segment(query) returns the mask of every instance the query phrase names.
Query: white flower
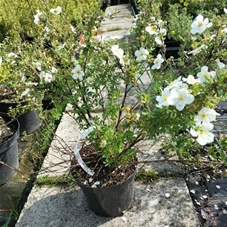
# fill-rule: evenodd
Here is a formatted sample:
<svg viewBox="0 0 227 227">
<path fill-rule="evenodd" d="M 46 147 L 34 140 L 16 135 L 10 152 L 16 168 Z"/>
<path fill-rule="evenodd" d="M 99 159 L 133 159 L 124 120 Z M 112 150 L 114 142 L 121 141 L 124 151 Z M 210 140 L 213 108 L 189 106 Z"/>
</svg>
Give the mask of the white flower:
<svg viewBox="0 0 227 227">
<path fill-rule="evenodd" d="M 11 52 L 6 55 L 10 58 L 17 58 L 18 57 L 17 54 L 16 54 L 12 52 Z"/>
<path fill-rule="evenodd" d="M 158 54 L 155 60 L 154 61 L 154 66 L 153 64 L 152 69 L 160 69 L 161 65 L 164 61 L 164 59 L 163 59 L 161 54 Z"/>
<path fill-rule="evenodd" d="M 193 137 L 197 137 L 197 139 L 196 139 L 199 144 L 203 146 L 204 145 L 209 144 L 207 143 L 212 143 L 214 140 L 214 135 L 211 131 L 213 128 L 213 124 L 209 123 L 197 123 L 194 128 L 192 128 L 191 127 L 190 132 Z"/>
<path fill-rule="evenodd" d="M 204 66 L 201 68 L 201 72 L 197 73 L 197 76 L 200 83 L 202 83 L 211 79 L 212 78 L 214 78 L 216 76 L 216 72 L 214 71 L 210 71 L 209 73 L 208 68 L 207 66 Z"/>
<path fill-rule="evenodd" d="M 168 31 L 164 28 L 162 28 L 163 24 L 163 21 L 161 20 L 157 20 L 159 21 L 155 21 L 155 23 L 151 25 L 148 25 L 145 29 L 150 35 L 154 35 L 156 36 L 155 38 L 155 42 L 159 45 L 163 45 L 164 43 L 164 41 L 162 37 L 165 36 L 166 36 L 167 32 Z M 153 18 L 154 20 L 156 19 L 154 18 Z"/>
<path fill-rule="evenodd" d="M 148 55 L 149 55 L 148 49 L 147 51 L 145 48 L 141 47 L 140 49 L 135 51 L 135 56 L 137 57 L 136 60 L 136 61 L 140 62 L 146 60 Z"/>
<path fill-rule="evenodd" d="M 150 25 L 146 27 L 145 30 L 151 35 L 157 35 L 159 31 L 158 26 L 156 25 Z"/>
<path fill-rule="evenodd" d="M 20 72 L 20 78 L 21 78 L 20 82 L 25 82 L 26 81 L 26 77 L 24 73 Z"/>
<path fill-rule="evenodd" d="M 50 13 L 57 15 L 61 13 L 62 11 L 61 7 L 59 6 L 58 6 L 54 9 L 50 9 Z"/>
<path fill-rule="evenodd" d="M 25 88 L 27 89 L 21 93 L 20 99 L 21 99 L 25 96 L 29 94 L 30 90 L 29 88 Z"/>
<path fill-rule="evenodd" d="M 74 69 L 71 71 L 73 75 L 72 74 L 73 79 L 77 80 L 78 78 L 81 82 L 84 75 L 84 72 L 82 70 L 80 65 L 76 65 Z"/>
<path fill-rule="evenodd" d="M 13 52 L 11 52 L 7 54 L 7 56 L 9 59 L 11 64 L 13 64 L 17 61 L 13 60 L 19 56 Z"/>
<path fill-rule="evenodd" d="M 66 43 L 62 43 L 64 44 L 59 45 L 57 49 L 60 50 L 64 49 L 66 45 Z"/>
<path fill-rule="evenodd" d="M 194 78 L 194 76 L 193 75 L 189 75 L 187 78 L 183 78 L 183 80 L 187 83 L 192 85 L 199 82 L 199 80 Z"/>
<path fill-rule="evenodd" d="M 203 107 L 194 118 L 194 119 L 196 122 L 211 123 L 209 122 L 214 121 L 216 120 L 216 116 L 217 116 L 220 114 L 215 111 L 215 110 L 208 107 Z"/>
<path fill-rule="evenodd" d="M 37 14 L 34 15 L 34 23 L 37 24 L 38 24 L 40 19 L 38 18 L 40 17 L 42 13 L 38 10 L 36 10 Z"/>
<path fill-rule="evenodd" d="M 168 106 L 173 104 L 173 101 L 171 97 L 171 91 L 168 89 L 164 89 L 164 91 L 162 91 L 162 95 L 161 96 L 157 96 L 156 99 L 157 102 L 158 100 L 158 104 L 157 107 Z"/>
<path fill-rule="evenodd" d="M 119 48 L 119 46 L 117 45 L 113 45 L 111 48 L 112 53 L 117 57 L 120 59 L 122 59 L 124 53 L 123 49 Z"/>
<path fill-rule="evenodd" d="M 56 73 L 57 71 L 57 69 L 55 67 L 51 67 L 51 71 L 52 73 Z"/>
<path fill-rule="evenodd" d="M 76 34 L 77 32 L 75 27 L 70 24 L 70 28 L 72 32 Z"/>
<path fill-rule="evenodd" d="M 42 71 L 42 67 L 41 62 L 35 62 L 33 63 L 36 69 L 40 71 Z"/>
<path fill-rule="evenodd" d="M 202 44 L 202 45 L 192 51 L 191 50 L 188 54 L 196 55 L 200 53 L 203 49 L 207 49 L 207 46 L 204 44 Z"/>
<path fill-rule="evenodd" d="M 225 68 L 225 64 L 218 59 L 216 59 L 216 62 L 219 68 L 220 69 L 224 69 Z"/>
<path fill-rule="evenodd" d="M 68 103 L 65 109 L 66 112 L 71 112 L 75 109 L 73 109 L 73 105 L 69 103 Z"/>
<path fill-rule="evenodd" d="M 224 9 L 224 13 L 227 14 L 227 9 L 225 7 Z"/>
<path fill-rule="evenodd" d="M 53 81 L 55 78 L 52 74 L 44 72 L 45 71 L 42 71 L 39 76 L 40 76 L 40 78 L 42 81 L 43 79 L 45 83 L 49 83 Z"/>
<path fill-rule="evenodd" d="M 160 28 L 160 31 L 159 31 L 161 35 L 166 36 L 167 32 L 168 31 L 164 28 Z"/>
<path fill-rule="evenodd" d="M 159 45 L 163 45 L 164 43 L 164 41 L 161 37 L 157 36 L 155 38 L 155 42 Z"/>
<path fill-rule="evenodd" d="M 182 76 L 179 77 L 170 83 L 170 85 L 165 88 L 168 89 L 173 89 L 186 88 L 187 90 L 188 86 L 187 84 L 182 82 L 181 77 Z"/>
<path fill-rule="evenodd" d="M 227 33 L 227 28 L 224 28 L 222 31 L 222 32 Z"/>
<path fill-rule="evenodd" d="M 183 110 L 186 104 L 191 104 L 194 100 L 194 96 L 191 94 L 190 94 L 188 89 L 186 88 L 181 88 L 177 89 L 174 89 L 171 91 L 171 95 L 173 100 L 173 102 L 176 107 L 176 109 L 180 111 Z"/>
<path fill-rule="evenodd" d="M 44 32 L 44 37 L 47 37 L 50 31 L 50 28 L 49 27 L 45 27 L 44 30 L 45 34 Z"/>
<path fill-rule="evenodd" d="M 201 34 L 208 28 L 212 26 L 212 23 L 209 23 L 209 19 L 207 18 L 204 19 L 202 15 L 198 15 L 194 20 L 191 25 L 191 34 L 195 34 L 197 33 Z"/>
</svg>

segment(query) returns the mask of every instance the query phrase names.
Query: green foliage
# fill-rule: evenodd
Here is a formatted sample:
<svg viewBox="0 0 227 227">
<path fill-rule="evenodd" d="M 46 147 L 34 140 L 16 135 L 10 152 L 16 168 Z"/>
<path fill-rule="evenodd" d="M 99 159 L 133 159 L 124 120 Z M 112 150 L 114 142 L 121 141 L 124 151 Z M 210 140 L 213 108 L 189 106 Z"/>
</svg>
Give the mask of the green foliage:
<svg viewBox="0 0 227 227">
<path fill-rule="evenodd" d="M 194 17 L 199 14 L 201 13 L 212 12 L 212 13 L 217 15 L 222 14 L 224 14 L 224 10 L 223 12 L 224 7 L 226 7 L 226 1 L 224 0 L 215 1 L 211 0 L 163 0 L 165 1 L 160 1 L 162 5 L 161 9 L 163 13 L 163 15 L 168 11 L 170 6 L 177 4 L 182 8 L 187 9 L 189 15 Z"/>
<path fill-rule="evenodd" d="M 169 30 L 168 37 L 168 38 L 173 39 L 176 41 L 184 41 L 185 37 L 189 36 L 190 28 L 192 20 L 191 16 L 189 16 L 187 12 L 187 8 L 180 8 L 180 5 L 178 4 L 173 4 L 175 5 L 170 5 L 168 10 L 164 17 L 165 20 L 169 22 L 168 23 L 167 25 Z"/>
<path fill-rule="evenodd" d="M 62 6 L 62 12 L 63 16 L 67 18 L 67 20 L 75 25 L 80 28 L 84 22 L 86 22 L 87 17 L 93 14 L 101 4 L 97 1 L 93 0 L 84 1 L 80 0 L 53 0 L 49 1 L 41 0 L 0 0 L 0 6 L 1 4 L 0 13 L 0 41 L 2 41 L 5 37 L 9 35 L 17 38 L 19 34 L 26 35 L 30 36 L 36 34 L 36 27 L 33 21 L 37 10 L 47 13 L 51 8 L 55 8 L 58 6 Z"/>
<path fill-rule="evenodd" d="M 163 4 L 158 0 L 141 1 L 141 12 L 138 16 L 136 24 L 132 29 L 129 39 L 123 42 L 113 41 L 100 41 L 95 36 L 100 25 L 103 15 L 99 9 L 99 4 L 85 3 L 86 7 L 75 0 L 75 4 L 78 8 L 83 7 L 83 13 L 77 18 L 73 13 L 69 13 L 68 8 L 74 10 L 71 2 L 60 2 L 44 4 L 45 8 L 40 8 L 38 13 L 35 6 L 32 15 L 38 17 L 35 25 L 30 17 L 31 28 L 28 33 L 33 40 L 23 40 L 7 37 L 3 43 L 3 64 L 1 83 L 17 90 L 19 97 L 26 88 L 30 89 L 26 97 L 34 98 L 51 97 L 55 103 L 72 104 L 72 115 L 80 126 L 82 141 L 94 146 L 96 151 L 100 153 L 102 164 L 108 167 L 114 167 L 133 161 L 137 151 L 135 145 L 140 141 L 146 139 L 156 140 L 160 134 L 168 134 L 172 136 L 174 146 L 178 144 L 180 149 L 179 156 L 184 157 L 184 148 L 193 146 L 198 142 L 199 134 L 185 141 L 179 133 L 193 129 L 196 133 L 204 133 L 202 126 L 195 125 L 198 112 L 204 108 L 214 108 L 217 102 L 226 95 L 226 69 L 219 67 L 217 60 L 223 62 L 226 58 L 226 19 L 225 15 L 218 17 L 208 17 L 213 24 L 211 27 L 206 27 L 204 31 L 192 35 L 191 26 L 193 17 L 187 9 L 180 4 L 168 5 L 168 11 L 164 16 L 161 8 Z M 177 59 L 173 57 L 167 57 L 167 49 L 164 41 L 168 37 L 181 43 Z M 6 76 L 11 72 L 21 82 L 18 87 L 9 82 L 12 78 Z M 50 8 L 54 9 L 58 5 L 62 5 L 62 13 L 50 13 Z M 41 144 L 45 147 L 49 138 L 49 131 L 45 131 L 42 137 L 46 139 Z M 210 70 L 204 75 L 204 82 L 198 77 L 206 67 Z M 11 60 L 8 55 L 11 49 L 18 56 Z M 145 84 L 142 78 L 146 75 L 150 80 Z M 189 74 L 194 78 L 193 82 L 188 81 Z M 101 110 L 100 115 L 94 114 L 96 110 Z M 210 71 L 216 76 L 209 76 Z M 56 109 L 57 118 L 60 112 Z M 204 15 L 209 16 L 208 10 Z"/>
<path fill-rule="evenodd" d="M 32 139 L 34 142 L 32 145 L 30 152 L 27 154 L 28 158 L 28 160 L 32 163 L 36 176 L 36 171 L 39 171 L 42 165 L 43 160 L 50 146 L 50 144 L 52 140 L 56 129 L 61 119 L 62 113 L 64 111 L 66 103 L 55 103 L 55 108 L 52 109 L 47 111 L 44 111 L 42 117 L 43 124 L 41 128 L 34 133 L 33 132 Z"/>
</svg>

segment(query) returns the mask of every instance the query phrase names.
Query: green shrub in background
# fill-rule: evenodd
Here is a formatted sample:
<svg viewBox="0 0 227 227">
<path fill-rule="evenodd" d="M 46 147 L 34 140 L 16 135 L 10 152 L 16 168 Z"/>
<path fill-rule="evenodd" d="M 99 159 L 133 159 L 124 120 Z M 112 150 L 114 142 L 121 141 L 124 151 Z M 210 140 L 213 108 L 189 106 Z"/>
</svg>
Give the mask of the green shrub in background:
<svg viewBox="0 0 227 227">
<path fill-rule="evenodd" d="M 48 12 L 51 8 L 55 8 L 60 5 L 62 9 L 62 14 L 78 28 L 80 28 L 88 16 L 92 15 L 100 6 L 101 2 L 94 0 L 47 0 L 49 1 L 43 0 L 0 0 L 0 6 L 1 4 L 0 13 L 0 42 L 8 35 L 15 37 L 18 37 L 18 34 L 25 34 L 29 36 L 33 36 L 36 30 L 34 22 L 34 16 L 37 12 L 37 10 L 44 12 Z"/>
<path fill-rule="evenodd" d="M 204 13 L 205 11 L 209 11 L 213 13 L 214 14 L 223 14 L 223 8 L 226 7 L 226 0 L 220 0 L 216 1 L 212 0 L 163 0 L 159 0 L 159 1 L 162 5 L 161 9 L 163 12 L 167 12 L 169 8 L 170 5 L 179 4 L 181 8 L 186 8 L 189 14 L 194 17 L 199 14 L 202 13 L 205 15 Z"/>
</svg>

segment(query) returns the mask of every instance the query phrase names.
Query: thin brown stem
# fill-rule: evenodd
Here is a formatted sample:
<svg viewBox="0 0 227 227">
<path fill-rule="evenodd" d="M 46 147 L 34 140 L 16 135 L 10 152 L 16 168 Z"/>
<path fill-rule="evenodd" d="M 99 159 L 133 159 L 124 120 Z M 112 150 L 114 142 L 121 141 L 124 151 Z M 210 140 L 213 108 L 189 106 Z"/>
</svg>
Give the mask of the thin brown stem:
<svg viewBox="0 0 227 227">
<path fill-rule="evenodd" d="M 0 165 L 1 164 L 12 170 L 13 170 L 17 172 L 22 173 L 21 171 L 18 171 L 20 170 L 10 166 L 2 161 L 0 161 Z"/>
<path fill-rule="evenodd" d="M 125 104 L 126 99 L 128 92 L 128 84 L 126 84 L 125 87 L 124 95 L 122 101 L 121 106 L 119 111 L 117 120 L 115 128 L 117 132 L 119 124 L 121 119 L 122 113 L 124 111 L 122 111 Z"/>
</svg>

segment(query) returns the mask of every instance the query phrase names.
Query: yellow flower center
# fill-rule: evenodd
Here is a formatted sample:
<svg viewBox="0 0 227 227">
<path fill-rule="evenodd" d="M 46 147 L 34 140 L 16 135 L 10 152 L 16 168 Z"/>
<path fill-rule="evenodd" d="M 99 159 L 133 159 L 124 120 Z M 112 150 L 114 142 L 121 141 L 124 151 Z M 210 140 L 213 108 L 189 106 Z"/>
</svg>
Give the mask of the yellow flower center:
<svg viewBox="0 0 227 227">
<path fill-rule="evenodd" d="M 179 101 L 182 101 L 184 99 L 182 95 L 181 94 L 178 98 Z"/>
<path fill-rule="evenodd" d="M 204 76 L 206 79 L 209 75 L 209 73 L 207 71 L 205 74 L 204 72 Z"/>
<path fill-rule="evenodd" d="M 157 30 L 157 26 L 156 25 L 152 25 L 154 26 L 151 26 L 151 30 L 156 31 Z"/>
<path fill-rule="evenodd" d="M 198 27 L 202 27 L 203 25 L 202 21 L 201 23 L 200 21 L 198 24 Z"/>
<path fill-rule="evenodd" d="M 199 133 L 199 135 L 204 135 L 205 133 L 205 131 L 204 130 L 200 130 Z"/>
<path fill-rule="evenodd" d="M 164 96 L 163 99 L 165 101 L 167 101 L 168 97 L 166 96 Z"/>
<path fill-rule="evenodd" d="M 202 119 L 205 119 L 207 115 L 204 113 L 202 113 L 201 116 Z"/>
</svg>

